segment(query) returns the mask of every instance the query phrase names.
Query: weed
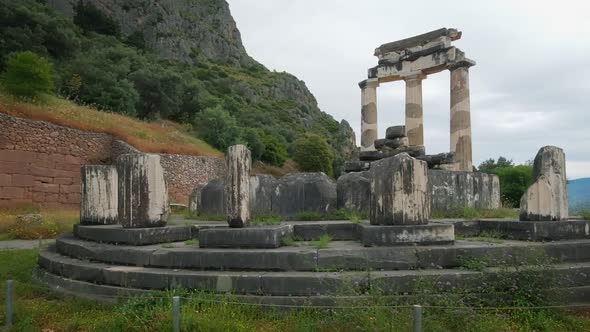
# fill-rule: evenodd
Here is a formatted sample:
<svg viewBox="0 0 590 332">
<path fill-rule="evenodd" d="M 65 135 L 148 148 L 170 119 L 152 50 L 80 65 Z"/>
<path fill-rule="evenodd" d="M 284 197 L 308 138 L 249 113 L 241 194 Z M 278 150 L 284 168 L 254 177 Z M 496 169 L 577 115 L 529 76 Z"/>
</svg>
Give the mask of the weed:
<svg viewBox="0 0 590 332">
<path fill-rule="evenodd" d="M 186 241 L 183 243 L 187 246 L 198 246 L 199 244 L 199 240 L 197 239 L 191 239 Z"/>
<path fill-rule="evenodd" d="M 262 215 L 254 216 L 250 222 L 254 225 L 280 225 L 283 219 L 282 217 L 278 215 L 271 214 L 269 215 Z"/>
<path fill-rule="evenodd" d="M 330 242 L 332 241 L 332 237 L 328 234 L 324 234 L 317 240 L 312 242 L 312 245 L 317 248 L 320 249 L 324 249 L 328 247 Z"/>
<path fill-rule="evenodd" d="M 161 247 L 164 248 L 173 248 L 175 247 L 174 244 L 170 243 L 165 243 L 161 244 Z"/>
<path fill-rule="evenodd" d="M 518 211 L 514 209 L 504 208 L 492 210 L 478 209 L 467 207 L 455 207 L 444 210 L 433 210 L 431 214 L 431 219 L 443 219 L 447 218 L 468 219 L 493 218 L 509 218 L 514 219 L 518 218 Z"/>
<path fill-rule="evenodd" d="M 467 241 L 482 242 L 499 243 L 497 244 L 504 243 L 503 236 L 500 232 L 492 230 L 488 231 L 486 231 L 488 230 L 480 232 L 477 236 L 462 238 Z"/>
</svg>

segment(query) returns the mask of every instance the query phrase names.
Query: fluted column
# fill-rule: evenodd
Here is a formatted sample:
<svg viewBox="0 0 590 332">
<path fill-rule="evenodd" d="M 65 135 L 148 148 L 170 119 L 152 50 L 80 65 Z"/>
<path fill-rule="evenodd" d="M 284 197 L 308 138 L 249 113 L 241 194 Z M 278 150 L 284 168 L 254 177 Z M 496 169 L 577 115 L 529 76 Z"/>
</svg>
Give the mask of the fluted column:
<svg viewBox="0 0 590 332">
<path fill-rule="evenodd" d="M 423 120 L 422 88 L 422 80 L 426 78 L 426 76 L 420 73 L 405 77 L 404 78 L 406 85 L 406 94 L 405 117 L 406 132 L 410 146 L 424 146 Z"/>
<path fill-rule="evenodd" d="M 378 137 L 377 108 L 376 89 L 379 85 L 378 79 L 368 79 L 359 83 L 361 90 L 362 117 L 361 122 L 361 151 L 375 150 L 374 142 Z"/>
<path fill-rule="evenodd" d="M 471 132 L 470 109 L 469 78 L 469 67 L 474 64 L 465 60 L 449 68 L 450 70 L 451 107 L 450 116 L 450 151 L 454 153 L 454 169 L 458 171 L 463 171 L 472 172 L 473 168 L 472 163 L 472 143 Z"/>
</svg>

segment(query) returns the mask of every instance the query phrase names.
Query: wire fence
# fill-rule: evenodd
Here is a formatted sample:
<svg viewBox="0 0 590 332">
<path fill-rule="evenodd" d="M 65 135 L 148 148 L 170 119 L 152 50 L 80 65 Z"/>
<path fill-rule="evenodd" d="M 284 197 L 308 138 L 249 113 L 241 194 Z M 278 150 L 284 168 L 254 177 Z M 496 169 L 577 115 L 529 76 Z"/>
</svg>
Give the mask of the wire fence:
<svg viewBox="0 0 590 332">
<path fill-rule="evenodd" d="M 184 295 L 168 294 L 159 294 L 145 290 L 137 292 L 125 292 L 114 295 L 104 294 L 93 294 L 92 297 L 118 301 L 142 298 L 166 301 L 170 301 L 172 308 L 172 317 L 173 331 L 179 331 L 180 327 L 181 300 L 203 303 L 279 309 L 309 309 L 332 310 L 362 310 L 381 309 L 385 310 L 412 309 L 413 331 L 418 332 L 422 331 L 422 319 L 424 310 L 458 310 L 481 311 L 498 311 L 533 310 L 590 308 L 590 304 L 563 304 L 532 306 L 456 306 L 419 304 L 387 304 L 337 305 L 289 304 L 240 301 L 232 300 L 233 295 L 224 299 L 222 294 L 217 299 L 209 297 L 199 296 L 199 294 Z M 5 324 L 8 329 L 13 325 L 15 290 L 15 281 L 7 280 L 4 289 L 5 305 Z M 62 287 L 28 283 L 27 287 L 38 291 L 49 292 L 63 291 Z M 420 297 L 424 302 L 427 297 L 442 297 L 437 294 L 420 295 L 399 294 L 397 295 L 388 295 L 387 299 Z M 325 296 L 335 302 L 346 301 L 354 296 Z"/>
</svg>

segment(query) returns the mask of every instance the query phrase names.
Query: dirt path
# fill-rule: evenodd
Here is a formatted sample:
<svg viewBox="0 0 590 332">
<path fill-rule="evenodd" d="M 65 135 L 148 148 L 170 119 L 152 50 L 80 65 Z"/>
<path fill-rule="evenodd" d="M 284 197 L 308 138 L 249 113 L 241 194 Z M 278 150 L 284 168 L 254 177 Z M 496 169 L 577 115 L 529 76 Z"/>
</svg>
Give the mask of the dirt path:
<svg viewBox="0 0 590 332">
<path fill-rule="evenodd" d="M 3 241 L 0 241 L 0 250 L 16 250 L 33 249 L 39 247 L 41 241 L 37 240 L 7 240 Z M 46 245 L 55 241 L 55 240 L 51 239 L 46 240 L 42 240 L 42 245 Z"/>
</svg>

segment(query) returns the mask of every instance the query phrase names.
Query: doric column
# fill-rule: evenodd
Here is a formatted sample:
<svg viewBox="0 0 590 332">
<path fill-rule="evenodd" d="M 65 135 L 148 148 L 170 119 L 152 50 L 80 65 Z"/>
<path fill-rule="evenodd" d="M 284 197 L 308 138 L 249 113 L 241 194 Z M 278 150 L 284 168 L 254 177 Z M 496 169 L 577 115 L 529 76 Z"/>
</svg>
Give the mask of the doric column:
<svg viewBox="0 0 590 332">
<path fill-rule="evenodd" d="M 450 78 L 451 101 L 450 122 L 450 152 L 454 152 L 454 169 L 458 171 L 463 171 L 472 172 L 473 168 L 472 163 L 472 142 L 471 133 L 470 110 L 469 79 L 469 69 L 474 63 L 467 61 L 462 61 L 449 68 L 451 73 Z"/>
<path fill-rule="evenodd" d="M 368 79 L 359 83 L 361 90 L 362 117 L 361 122 L 361 151 L 375 150 L 374 146 L 374 142 L 378 137 L 377 120 L 376 89 L 379 85 L 378 79 Z"/>
<path fill-rule="evenodd" d="M 422 92 L 422 80 L 427 77 L 421 73 L 417 73 L 409 76 L 404 77 L 406 85 L 406 97 L 405 116 L 406 134 L 408 138 L 410 146 L 424 146 L 423 119 Z"/>
</svg>

